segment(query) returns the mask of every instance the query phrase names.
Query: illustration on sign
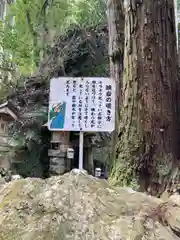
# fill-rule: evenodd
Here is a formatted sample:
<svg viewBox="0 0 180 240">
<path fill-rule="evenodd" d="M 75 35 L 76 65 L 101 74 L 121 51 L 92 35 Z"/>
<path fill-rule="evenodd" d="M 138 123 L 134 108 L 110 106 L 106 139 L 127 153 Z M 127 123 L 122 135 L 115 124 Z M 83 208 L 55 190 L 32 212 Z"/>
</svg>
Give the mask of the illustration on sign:
<svg viewBox="0 0 180 240">
<path fill-rule="evenodd" d="M 63 103 L 61 103 L 53 104 L 50 109 L 49 112 L 50 127 L 54 129 L 63 129 L 64 127 L 65 116 L 66 104 L 64 101 Z"/>
<path fill-rule="evenodd" d="M 63 77 L 61 78 L 55 78 L 51 79 L 50 88 L 49 107 L 48 122 L 48 126 L 49 130 L 54 131 L 73 131 L 96 132 L 111 132 L 114 130 L 115 122 L 115 81 L 110 78 L 79 78 Z"/>
</svg>

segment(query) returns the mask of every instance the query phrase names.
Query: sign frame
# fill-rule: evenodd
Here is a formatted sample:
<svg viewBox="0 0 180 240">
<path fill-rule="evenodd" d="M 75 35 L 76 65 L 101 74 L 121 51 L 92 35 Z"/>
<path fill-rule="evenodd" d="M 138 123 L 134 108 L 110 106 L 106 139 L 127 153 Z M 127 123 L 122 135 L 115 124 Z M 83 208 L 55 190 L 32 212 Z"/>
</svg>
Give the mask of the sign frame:
<svg viewBox="0 0 180 240">
<path fill-rule="evenodd" d="M 97 77 L 60 77 L 58 78 L 52 78 L 50 84 L 49 108 L 48 109 L 48 128 L 50 131 L 67 132 L 73 131 L 80 132 L 79 137 L 79 169 L 83 169 L 83 154 L 84 132 L 110 132 L 114 131 L 115 127 L 115 111 L 116 91 L 115 86 L 116 88 L 115 80 L 111 78 Z M 83 111 L 80 121 L 78 116 L 79 126 L 77 127 L 69 127 L 68 124 L 73 121 L 68 114 L 71 112 L 71 115 L 73 118 L 72 111 L 76 107 L 73 107 L 73 97 L 79 99 L 79 103 L 78 108 L 80 113 L 80 103 L 84 112 Z M 87 100 L 87 96 L 89 97 L 88 104 L 89 102 L 88 108 L 94 109 L 94 117 L 92 118 L 92 110 L 89 114 L 90 109 L 86 110 L 88 116 L 91 115 L 91 123 L 92 123 L 92 119 L 96 119 L 94 122 L 100 126 L 100 112 L 99 110 L 101 105 L 101 111 L 102 127 L 95 127 L 97 128 L 89 127 L 85 128 L 85 123 L 83 122 L 85 118 L 85 100 Z M 78 90 L 73 93 L 75 84 L 79 86 Z M 107 114 L 105 120 L 105 116 L 102 115 L 105 114 L 105 109 Z M 95 126 L 93 124 L 88 123 L 90 127 L 91 126 Z M 89 87 L 90 90 L 86 91 L 88 90 L 84 87 Z M 71 86 L 70 88 L 69 84 L 67 87 L 67 81 Z M 97 90 L 98 89 L 100 91 L 96 94 Z M 77 117 L 76 119 L 76 126 L 77 126 Z M 70 108 L 70 101 L 72 106 Z M 99 83 L 97 85 L 93 83 Z M 85 94 L 87 94 L 86 99 Z M 67 120 L 69 122 L 66 124 Z M 87 84 L 89 81 L 89 85 Z"/>
</svg>

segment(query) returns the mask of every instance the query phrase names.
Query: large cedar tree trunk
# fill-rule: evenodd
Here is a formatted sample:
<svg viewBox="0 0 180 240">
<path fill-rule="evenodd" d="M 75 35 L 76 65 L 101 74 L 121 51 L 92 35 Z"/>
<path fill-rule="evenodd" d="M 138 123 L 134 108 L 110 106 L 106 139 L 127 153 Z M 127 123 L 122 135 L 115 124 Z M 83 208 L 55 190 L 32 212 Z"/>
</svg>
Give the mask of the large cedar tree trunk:
<svg viewBox="0 0 180 240">
<path fill-rule="evenodd" d="M 110 180 L 113 184 L 132 185 L 137 179 L 141 190 L 148 190 L 154 195 L 161 191 L 177 177 L 179 169 L 178 163 L 180 146 L 178 138 L 179 132 L 179 125 L 177 101 L 178 95 L 177 63 L 176 40 L 176 33 L 174 17 L 174 9 L 173 0 L 156 0 L 152 1 L 148 0 L 127 0 L 127 6 L 125 14 L 125 38 L 124 61 L 124 70 L 122 91 L 123 97 L 123 106 L 121 112 L 121 118 L 116 162 L 112 171 Z"/>
<path fill-rule="evenodd" d="M 116 154 L 115 147 L 116 146 L 118 139 L 118 129 L 120 117 L 120 110 L 122 98 L 121 90 L 122 88 L 122 80 L 123 66 L 124 44 L 124 10 L 123 1 L 115 0 L 108 0 L 107 3 L 107 16 L 108 22 L 109 42 L 109 46 L 110 68 L 110 76 L 115 80 L 116 86 L 116 115 L 115 130 L 112 135 L 112 153 L 111 158 L 115 160 L 115 152 Z"/>
</svg>

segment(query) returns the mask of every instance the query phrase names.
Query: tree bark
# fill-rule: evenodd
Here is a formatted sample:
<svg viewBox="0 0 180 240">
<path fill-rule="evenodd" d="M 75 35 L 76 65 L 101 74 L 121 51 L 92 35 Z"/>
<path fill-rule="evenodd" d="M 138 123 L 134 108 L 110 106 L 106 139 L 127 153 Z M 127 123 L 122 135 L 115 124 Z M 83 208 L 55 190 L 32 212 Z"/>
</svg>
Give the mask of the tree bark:
<svg viewBox="0 0 180 240">
<path fill-rule="evenodd" d="M 90 146 L 90 147 L 85 148 L 84 151 L 84 159 L 85 171 L 86 169 L 88 173 L 92 175 L 94 175 L 94 166 L 93 151 L 93 147 Z"/>
<path fill-rule="evenodd" d="M 7 4 L 5 0 L 1 0 L 0 3 L 0 20 L 4 20 L 4 19 L 6 15 L 6 4 Z"/>
<path fill-rule="evenodd" d="M 127 6 L 125 14 L 125 39 L 124 62 L 123 89 L 123 106 L 121 112 L 121 117 L 119 139 L 117 150 L 116 162 L 112 171 L 110 179 L 112 184 L 131 185 L 135 182 L 139 184 L 141 190 L 149 190 L 151 194 L 155 195 L 165 189 L 179 174 L 179 166 L 178 162 L 180 155 L 179 146 L 179 138 L 178 93 L 177 62 L 176 33 L 174 15 L 174 7 L 173 0 L 156 0 L 152 1 L 148 0 L 127 0 Z"/>
<path fill-rule="evenodd" d="M 110 68 L 110 76 L 115 80 L 116 84 L 116 117 L 115 130 L 112 135 L 112 154 L 111 158 L 115 160 L 115 147 L 117 143 L 118 137 L 118 130 L 120 114 L 120 109 L 122 98 L 121 94 L 122 80 L 123 64 L 124 42 L 124 10 L 123 1 L 115 0 L 108 0 L 107 5 L 108 31 L 109 29 L 109 46 Z"/>
<path fill-rule="evenodd" d="M 34 55 L 33 60 L 37 68 L 38 64 L 39 66 L 40 58 L 40 50 L 38 46 L 38 33 L 34 28 L 33 21 L 32 21 L 30 12 L 29 5 L 28 7 L 29 1 L 27 0 L 23 0 L 24 5 L 27 7 L 26 10 L 26 17 L 28 26 L 30 31 L 32 35 L 32 39 L 34 48 L 33 55 Z"/>
</svg>

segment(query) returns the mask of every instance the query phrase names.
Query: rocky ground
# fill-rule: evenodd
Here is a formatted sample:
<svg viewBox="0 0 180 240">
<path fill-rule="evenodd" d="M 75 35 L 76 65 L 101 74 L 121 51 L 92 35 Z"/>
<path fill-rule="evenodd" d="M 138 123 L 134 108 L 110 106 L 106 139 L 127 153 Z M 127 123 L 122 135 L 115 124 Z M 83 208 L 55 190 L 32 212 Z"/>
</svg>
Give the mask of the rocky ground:
<svg viewBox="0 0 180 240">
<path fill-rule="evenodd" d="M 148 196 L 146 194 L 135 192 L 128 188 L 111 188 L 106 181 L 95 178 L 77 170 L 73 170 L 72 172 L 58 177 L 52 177 L 45 180 L 29 178 L 16 180 L 0 185 L 0 240 L 110 240 L 171 240 L 180 239 L 180 195 L 171 196 L 165 203 L 163 200 Z"/>
</svg>

